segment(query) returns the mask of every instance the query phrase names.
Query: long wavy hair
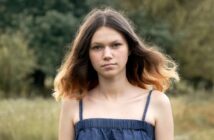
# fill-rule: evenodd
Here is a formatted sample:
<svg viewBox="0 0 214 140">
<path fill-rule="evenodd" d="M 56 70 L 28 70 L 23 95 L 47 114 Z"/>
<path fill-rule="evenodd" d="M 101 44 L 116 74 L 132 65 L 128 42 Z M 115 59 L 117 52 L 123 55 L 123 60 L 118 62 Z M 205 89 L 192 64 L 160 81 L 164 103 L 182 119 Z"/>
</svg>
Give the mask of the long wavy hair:
<svg viewBox="0 0 214 140">
<path fill-rule="evenodd" d="M 129 20 L 125 16 L 118 12 L 110 8 L 106 8 L 104 9 L 95 9 L 90 12 L 85 18 L 82 25 L 80 27 L 72 44 L 71 48 L 68 52 L 61 66 L 58 70 L 58 73 L 55 78 L 54 83 L 54 91 L 53 95 L 57 101 L 66 97 L 80 99 L 90 90 L 97 86 L 99 82 L 98 79 L 97 73 L 92 66 L 90 61 L 89 54 L 89 50 L 91 39 L 93 35 L 97 29 L 104 26 L 109 27 L 121 33 L 125 38 L 128 43 L 128 45 L 130 52 L 127 63 L 126 68 L 126 75 L 129 82 L 134 85 L 142 88 L 147 89 L 152 86 L 152 88 L 163 92 L 169 88 L 172 79 L 179 81 L 179 76 L 177 72 L 177 65 L 170 57 L 163 53 L 155 47 L 149 46 L 141 40 L 134 31 L 133 27 Z"/>
</svg>

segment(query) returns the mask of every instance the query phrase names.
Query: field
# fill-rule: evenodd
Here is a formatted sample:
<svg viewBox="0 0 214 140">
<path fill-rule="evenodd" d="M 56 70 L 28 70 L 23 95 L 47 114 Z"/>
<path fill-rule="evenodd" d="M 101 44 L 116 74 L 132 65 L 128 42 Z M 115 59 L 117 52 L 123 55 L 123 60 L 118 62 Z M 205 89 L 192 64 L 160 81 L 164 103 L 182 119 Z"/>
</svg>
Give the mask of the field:
<svg viewBox="0 0 214 140">
<path fill-rule="evenodd" d="M 173 106 L 173 111 L 175 126 L 175 140 L 213 140 L 214 136 L 214 111 L 213 113 L 214 105 L 214 95 L 212 94 L 208 95 L 204 95 L 198 94 L 200 95 L 190 95 L 181 97 L 171 98 L 172 108 Z"/>
<path fill-rule="evenodd" d="M 55 102 L 53 99 L 46 99 L 38 98 L 29 100 L 22 98 L 18 99 L 0 99 L 0 140 L 25 140 L 23 139 L 32 140 L 57 140 L 58 115 L 59 113 L 60 103 Z M 195 94 L 193 95 L 184 95 L 177 97 L 170 97 L 173 109 L 174 120 L 175 124 L 175 140 L 213 140 L 214 134 L 214 94 Z"/>
</svg>

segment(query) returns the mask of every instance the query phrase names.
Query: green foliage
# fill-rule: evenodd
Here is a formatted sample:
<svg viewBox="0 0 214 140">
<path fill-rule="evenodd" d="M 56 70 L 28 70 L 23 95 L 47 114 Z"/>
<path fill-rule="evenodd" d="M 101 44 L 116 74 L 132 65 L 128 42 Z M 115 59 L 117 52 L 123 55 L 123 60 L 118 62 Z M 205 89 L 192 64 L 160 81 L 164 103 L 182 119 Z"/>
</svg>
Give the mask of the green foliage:
<svg viewBox="0 0 214 140">
<path fill-rule="evenodd" d="M 79 17 L 84 14 L 87 9 L 87 5 L 83 4 L 85 0 L 78 1 L 66 0 L 47 0 L 49 1 L 41 0 L 5 0 L 0 2 L 0 24 L 2 28 L 0 30 L 4 30 L 5 27 L 13 28 L 15 27 L 19 27 L 20 22 L 25 22 L 23 21 L 26 16 L 31 16 L 34 18 L 40 16 L 44 16 L 48 10 L 52 11 L 52 10 L 56 11 L 60 13 L 68 13 L 73 14 L 77 17 Z"/>
<path fill-rule="evenodd" d="M 26 0 L 12 0 L 10 1 L 5 1 L 1 2 L 0 11 L 0 24 L 2 28 L 0 28 L 0 32 L 3 33 L 9 29 L 17 30 L 21 30 L 29 43 L 29 47 L 34 50 L 38 67 L 37 67 L 48 75 L 51 76 L 55 75 L 56 69 L 60 64 L 66 49 L 66 45 L 70 47 L 70 43 L 76 31 L 76 27 L 78 26 L 79 22 L 79 18 L 81 18 L 83 14 L 85 14 L 88 8 L 87 4 L 84 3 L 84 1 L 58 0 L 45 1 L 41 0 L 32 1 Z"/>
<path fill-rule="evenodd" d="M 29 79 L 27 78 L 28 74 L 30 74 L 35 66 L 35 59 L 32 50 L 27 49 L 27 42 L 25 41 L 20 33 L 12 34 L 6 33 L 8 34 L 1 35 L 0 38 L 0 66 L 1 70 L 0 75 L 0 91 L 5 94 L 0 96 L 11 96 L 12 93 L 16 93 L 16 95 L 19 95 L 25 91 L 29 83 Z"/>
<path fill-rule="evenodd" d="M 192 2 L 188 1 L 174 1 L 173 6 L 175 9 L 168 14 L 165 14 L 165 18 L 167 19 L 168 23 L 172 25 L 173 34 L 178 35 L 178 34 L 182 35 L 178 44 L 174 44 L 178 47 L 175 47 L 174 52 L 177 59 L 180 64 L 180 71 L 182 76 L 187 79 L 194 83 L 198 83 L 197 85 L 204 81 L 206 85 L 210 88 L 208 84 L 211 83 L 210 85 L 212 88 L 214 81 L 214 54 L 213 56 L 214 50 L 214 45 L 213 34 L 214 30 L 213 26 L 214 20 L 214 12 L 213 8 L 214 4 L 212 0 L 201 1 L 197 1 Z"/>
<path fill-rule="evenodd" d="M 77 24 L 77 19 L 71 14 L 63 14 L 56 11 L 48 11 L 44 16 L 40 16 L 35 18 L 30 18 L 32 17 L 27 18 L 25 23 L 22 23 L 21 28 L 23 30 L 26 37 L 29 41 L 29 46 L 31 49 L 32 47 L 35 52 L 37 59 L 37 63 L 40 69 L 44 71 L 46 74 L 51 75 L 53 76 L 56 72 L 57 67 L 60 65 L 62 58 L 65 53 L 66 49 L 66 46 L 70 46 L 71 39 L 74 35 Z"/>
<path fill-rule="evenodd" d="M 212 0 L 209 0 L 205 1 L 198 1 L 195 5 L 191 5 L 187 2 L 185 9 L 184 9 L 186 13 L 186 20 L 183 21 L 182 25 L 179 29 L 186 33 L 183 39 L 180 43 L 180 47 L 176 48 L 176 54 L 183 68 L 182 69 L 182 75 L 187 78 L 191 79 L 195 78 L 193 77 L 200 79 L 196 82 L 201 82 L 201 80 L 212 81 L 210 82 L 214 83 L 214 54 L 213 56 L 214 50 L 214 45 L 213 34 L 214 30 L 213 26 L 214 20 L 214 12 L 213 8 L 214 4 Z M 190 5 L 191 7 L 186 7 Z"/>
<path fill-rule="evenodd" d="M 197 85 L 203 85 L 199 83 L 204 83 L 205 87 L 212 87 L 214 82 L 214 54 L 214 45 L 213 34 L 214 30 L 213 26 L 214 20 L 214 4 L 213 0 L 208 0 L 204 1 L 198 0 L 193 1 L 177 0 L 157 0 L 153 1 L 149 0 L 118 0 L 114 1 L 106 0 L 83 0 L 79 1 L 65 0 L 50 0 L 46 1 L 42 0 L 5 0 L 0 2 L 0 34 L 3 34 L 9 30 L 14 32 L 21 31 L 24 37 L 24 42 L 28 42 L 27 48 L 34 51 L 34 58 L 32 61 L 37 65 L 36 69 L 38 69 L 45 73 L 45 76 L 49 76 L 54 77 L 56 70 L 59 66 L 65 53 L 70 45 L 79 25 L 83 18 L 91 9 L 109 6 L 124 12 L 134 23 L 136 32 L 145 40 L 149 43 L 154 43 L 161 47 L 168 54 L 179 63 L 179 71 L 183 79 L 187 79 Z M 3 52 L 1 48 L 1 53 Z"/>
<path fill-rule="evenodd" d="M 186 95 L 194 93 L 196 91 L 193 87 L 193 85 L 192 85 L 188 82 L 182 79 L 182 80 L 178 82 L 180 83 L 173 83 L 173 84 L 167 92 L 168 93 L 173 96 L 182 95 Z"/>
<path fill-rule="evenodd" d="M 120 7 L 124 9 L 125 9 L 125 14 L 129 16 L 129 17 L 133 22 L 134 23 L 136 32 L 148 43 L 153 45 L 157 45 L 163 49 L 166 53 L 172 55 L 175 47 L 179 40 L 179 36 L 175 36 L 172 31 L 172 26 L 171 24 L 167 22 L 167 20 L 162 17 L 165 13 L 163 11 L 167 9 L 166 5 L 170 2 L 167 2 L 167 0 L 159 1 L 160 0 L 155 1 L 145 0 L 144 1 L 138 0 L 128 0 L 122 1 L 124 0 L 119 0 L 121 3 Z"/>
<path fill-rule="evenodd" d="M 148 43 L 155 44 L 162 48 L 169 54 L 172 53 L 173 48 L 175 43 L 177 42 L 176 38 L 173 38 L 172 34 L 170 31 L 170 25 L 163 21 L 162 20 L 153 18 L 149 16 L 141 9 L 130 12 L 129 11 L 129 16 L 132 20 L 134 23 L 136 27 L 136 30 L 141 37 Z"/>
<path fill-rule="evenodd" d="M 200 0 L 191 1 L 179 0 L 158 0 L 154 1 L 148 0 L 140 1 L 142 0 L 126 0 L 121 4 L 125 6 L 128 11 L 132 11 L 138 15 L 133 17 L 133 19 L 137 24 L 138 30 L 143 36 L 145 33 L 145 38 L 151 38 L 151 42 L 155 41 L 158 45 L 163 46 L 166 51 L 179 63 L 180 68 L 180 72 L 183 78 L 187 79 L 197 85 L 198 85 L 203 81 L 205 84 L 205 88 L 212 88 L 214 81 L 214 46 L 213 34 L 214 30 L 213 26 L 214 20 L 214 4 L 213 0 L 200 1 Z M 148 18 L 144 18 L 147 16 Z"/>
</svg>

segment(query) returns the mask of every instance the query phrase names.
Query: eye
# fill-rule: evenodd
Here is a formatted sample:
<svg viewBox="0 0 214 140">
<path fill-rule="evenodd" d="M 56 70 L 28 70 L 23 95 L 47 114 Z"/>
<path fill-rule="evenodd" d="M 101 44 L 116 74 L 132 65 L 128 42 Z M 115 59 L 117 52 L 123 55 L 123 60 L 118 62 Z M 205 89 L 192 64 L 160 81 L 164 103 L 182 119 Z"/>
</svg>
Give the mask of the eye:
<svg viewBox="0 0 214 140">
<path fill-rule="evenodd" d="M 91 49 L 94 50 L 98 50 L 102 49 L 102 46 L 96 45 L 97 46 L 92 46 Z"/>
<path fill-rule="evenodd" d="M 115 43 L 111 46 L 114 48 L 118 48 L 121 44 L 122 43 Z"/>
</svg>

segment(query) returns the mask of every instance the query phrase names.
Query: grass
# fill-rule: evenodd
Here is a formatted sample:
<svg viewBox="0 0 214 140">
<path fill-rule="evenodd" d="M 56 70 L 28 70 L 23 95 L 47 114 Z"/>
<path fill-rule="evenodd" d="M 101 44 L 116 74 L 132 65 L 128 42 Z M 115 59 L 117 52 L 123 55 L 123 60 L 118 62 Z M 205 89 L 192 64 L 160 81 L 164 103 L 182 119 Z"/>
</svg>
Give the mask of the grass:
<svg viewBox="0 0 214 140">
<path fill-rule="evenodd" d="M 56 122 L 58 119 L 59 108 L 59 104 L 50 99 L 48 100 L 47 100 L 39 98 L 33 100 L 21 99 L 13 100 L 15 99 L 1 100 L 0 103 L 0 140 L 22 140 L 26 139 L 31 140 L 52 140 L 57 139 L 57 128 L 58 124 Z"/>
<path fill-rule="evenodd" d="M 46 99 L 38 98 L 30 100 L 28 99 L 29 100 L 22 98 L 18 99 L 0 99 L 0 140 L 21 140 L 25 139 L 34 140 L 57 140 L 58 122 L 60 103 L 55 102 L 53 99 Z M 188 95 L 176 97 L 170 97 L 173 109 L 174 120 L 175 124 L 175 140 L 209 140 L 213 139 L 214 135 L 214 111 L 213 113 L 214 105 L 214 94 L 207 95 L 199 94 L 195 94 L 193 95 Z"/>
<path fill-rule="evenodd" d="M 202 140 L 200 139 L 207 140 L 212 140 L 214 136 L 214 111 L 213 113 L 214 105 L 214 95 L 212 94 L 202 95 L 204 94 L 191 94 L 193 95 L 188 95 L 184 96 L 171 98 L 171 100 L 173 111 L 174 116 L 175 128 L 176 140 Z"/>
</svg>

